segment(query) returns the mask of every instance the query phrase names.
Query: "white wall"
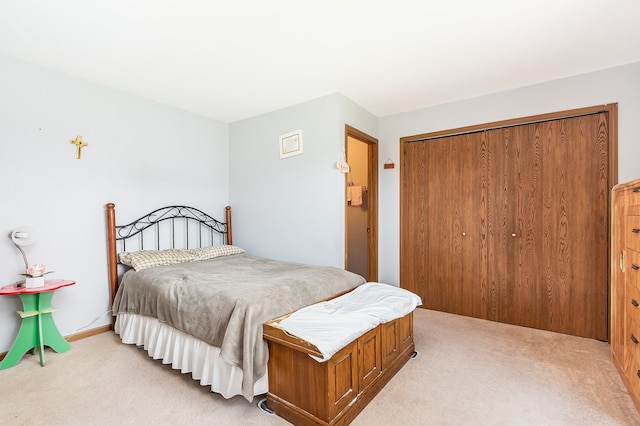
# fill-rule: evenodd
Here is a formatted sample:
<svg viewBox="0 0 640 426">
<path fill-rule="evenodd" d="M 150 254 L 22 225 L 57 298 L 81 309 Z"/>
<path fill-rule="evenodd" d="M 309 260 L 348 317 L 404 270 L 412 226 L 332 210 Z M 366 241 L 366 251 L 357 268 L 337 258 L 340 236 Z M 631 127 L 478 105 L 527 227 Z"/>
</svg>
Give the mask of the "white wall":
<svg viewBox="0 0 640 426">
<path fill-rule="evenodd" d="M 52 304 L 60 309 L 53 314 L 61 334 L 68 335 L 89 324 L 109 309 L 106 250 L 105 202 L 116 202 L 118 223 L 133 220 L 147 211 L 168 204 L 193 204 L 207 211 L 219 211 L 222 218 L 224 206 L 228 201 L 228 125 L 110 89 L 39 68 L 5 57 L 0 58 L 0 286 L 20 281 L 24 266 L 22 258 L 7 236 L 12 228 L 22 225 L 32 226 L 40 235 L 36 245 L 25 248 L 30 263 L 44 263 L 48 270 L 57 271 L 51 277 L 77 280 L 76 286 L 57 290 Z M 12 296 L 1 296 L 0 301 L 0 352 L 8 351 L 19 328 L 19 318 L 15 311 L 21 309 L 19 298 Z M 80 134 L 90 146 L 82 150 L 82 159 L 77 161 L 75 147 L 68 142 Z M 110 323 L 110 316 L 104 315 L 91 328 Z"/>
<path fill-rule="evenodd" d="M 345 123 L 375 137 L 377 122 L 375 117 L 340 94 L 334 94 L 301 104 L 230 124 L 230 197 L 233 210 L 234 242 L 252 254 L 278 259 L 322 265 L 344 266 L 344 176 L 336 169 L 336 162 L 340 159 L 345 142 Z M 304 153 L 280 160 L 279 155 L 279 135 L 302 129 Z"/>
<path fill-rule="evenodd" d="M 619 183 L 640 177 L 640 62 L 629 65 L 480 97 L 380 118 L 379 125 L 380 158 L 383 163 L 390 156 L 398 166 L 400 162 L 399 141 L 401 137 L 539 114 L 618 102 L 618 147 Z M 380 233 L 379 256 L 380 281 L 399 285 L 399 183 L 400 169 L 396 168 L 381 171 L 379 176 L 380 190 L 379 229 Z"/>
</svg>

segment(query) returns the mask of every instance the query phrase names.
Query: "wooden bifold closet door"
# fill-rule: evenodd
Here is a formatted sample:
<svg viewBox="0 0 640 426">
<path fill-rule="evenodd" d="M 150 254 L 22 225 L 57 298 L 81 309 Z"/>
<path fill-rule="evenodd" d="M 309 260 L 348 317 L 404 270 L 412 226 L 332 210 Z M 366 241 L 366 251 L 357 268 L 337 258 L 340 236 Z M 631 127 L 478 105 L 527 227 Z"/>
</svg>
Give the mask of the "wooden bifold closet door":
<svg viewBox="0 0 640 426">
<path fill-rule="evenodd" d="M 403 138 L 401 142 L 401 286 L 421 296 L 425 308 L 603 340 L 608 338 L 608 249 L 610 168 L 609 119 L 606 111 L 522 124 L 503 126 L 451 135 Z"/>
</svg>

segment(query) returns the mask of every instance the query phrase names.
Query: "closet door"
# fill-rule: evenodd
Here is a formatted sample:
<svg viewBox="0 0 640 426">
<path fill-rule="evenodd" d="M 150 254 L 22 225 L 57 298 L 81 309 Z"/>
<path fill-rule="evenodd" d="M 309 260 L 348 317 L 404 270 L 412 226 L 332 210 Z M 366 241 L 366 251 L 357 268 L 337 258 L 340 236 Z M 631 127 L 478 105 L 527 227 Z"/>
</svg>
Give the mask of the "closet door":
<svg viewBox="0 0 640 426">
<path fill-rule="evenodd" d="M 421 296 L 426 308 L 603 340 L 608 339 L 609 189 L 615 182 L 615 131 L 609 128 L 610 122 L 615 129 L 617 110 L 615 105 L 588 108 L 454 130 L 447 136 L 445 132 L 402 138 L 400 226 L 400 285 Z"/>
<path fill-rule="evenodd" d="M 542 142 L 530 125 L 521 125 L 490 130 L 486 132 L 487 144 L 487 214 L 487 237 L 488 283 L 490 298 L 488 319 L 525 326 L 544 328 L 548 300 L 545 296 L 542 265 L 543 250 L 542 241 L 542 203 L 543 199 L 542 164 Z"/>
<path fill-rule="evenodd" d="M 611 185 L 609 181 L 609 121 L 606 113 L 597 113 L 541 123 L 537 126 L 543 142 L 543 184 L 544 188 L 543 207 L 543 279 L 548 313 L 546 329 L 586 337 L 608 340 L 608 285 L 609 205 Z"/>
<path fill-rule="evenodd" d="M 487 298 L 482 246 L 483 233 L 480 218 L 482 208 L 481 179 L 482 134 L 475 133 L 461 136 L 437 138 L 432 140 L 403 144 L 402 184 L 401 197 L 401 286 L 419 295 L 423 301 L 423 307 L 464 315 L 480 317 L 486 315 L 486 306 L 482 302 Z"/>
<path fill-rule="evenodd" d="M 603 340 L 607 340 L 608 226 L 608 132 L 606 115 L 601 113 L 491 130 L 487 132 L 488 159 L 487 182 L 491 189 L 487 200 L 488 220 L 487 248 L 488 252 L 488 279 L 491 297 L 491 319 L 503 322 Z"/>
</svg>

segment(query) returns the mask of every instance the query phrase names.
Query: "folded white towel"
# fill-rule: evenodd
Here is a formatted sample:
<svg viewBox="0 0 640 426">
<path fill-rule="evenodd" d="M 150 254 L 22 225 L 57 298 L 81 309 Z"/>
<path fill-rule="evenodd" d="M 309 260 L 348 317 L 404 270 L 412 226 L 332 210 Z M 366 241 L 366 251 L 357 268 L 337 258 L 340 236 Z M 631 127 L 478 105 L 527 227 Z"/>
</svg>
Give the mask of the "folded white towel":
<svg viewBox="0 0 640 426">
<path fill-rule="evenodd" d="M 422 303 L 420 297 L 406 290 L 385 284 L 369 282 L 358 287 L 345 295 L 300 309 L 281 321 L 279 325 L 287 332 L 316 346 L 322 354 L 322 358 L 312 357 L 322 362 L 329 359 L 337 352 L 349 343 L 378 325 L 407 315 Z"/>
</svg>

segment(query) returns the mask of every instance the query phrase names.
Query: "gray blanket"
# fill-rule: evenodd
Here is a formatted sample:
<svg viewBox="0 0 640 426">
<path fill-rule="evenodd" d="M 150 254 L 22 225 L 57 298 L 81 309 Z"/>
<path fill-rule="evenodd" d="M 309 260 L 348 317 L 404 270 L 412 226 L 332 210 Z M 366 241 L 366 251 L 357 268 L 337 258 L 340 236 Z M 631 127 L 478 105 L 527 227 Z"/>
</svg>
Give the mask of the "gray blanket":
<svg viewBox="0 0 640 426">
<path fill-rule="evenodd" d="M 160 321 L 221 349 L 221 357 L 228 363 L 243 369 L 242 393 L 247 400 L 252 401 L 254 382 L 265 373 L 268 359 L 268 347 L 262 336 L 262 323 L 329 297 L 356 287 L 365 282 L 361 276 L 333 267 L 323 267 L 278 261 L 242 254 L 236 254 L 207 260 L 126 272 L 115 297 L 113 309 L 114 315 L 123 312 L 155 317 Z"/>
</svg>

